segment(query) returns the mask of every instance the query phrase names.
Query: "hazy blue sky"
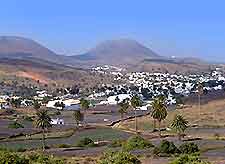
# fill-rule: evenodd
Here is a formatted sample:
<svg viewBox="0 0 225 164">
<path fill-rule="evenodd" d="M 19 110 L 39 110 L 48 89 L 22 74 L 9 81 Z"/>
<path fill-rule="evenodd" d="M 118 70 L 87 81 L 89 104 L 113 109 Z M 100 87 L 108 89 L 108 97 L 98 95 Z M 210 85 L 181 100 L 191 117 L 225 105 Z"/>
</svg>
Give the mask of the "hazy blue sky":
<svg viewBox="0 0 225 164">
<path fill-rule="evenodd" d="M 2 0 L 0 11 L 0 35 L 16 35 L 31 38 L 38 41 L 58 53 L 65 53 L 71 55 L 84 52 L 88 49 L 95 46 L 99 42 L 107 39 L 128 38 L 134 39 L 142 43 L 162 55 L 169 56 L 196 56 L 203 57 L 208 60 L 225 61 L 225 0 Z"/>
</svg>

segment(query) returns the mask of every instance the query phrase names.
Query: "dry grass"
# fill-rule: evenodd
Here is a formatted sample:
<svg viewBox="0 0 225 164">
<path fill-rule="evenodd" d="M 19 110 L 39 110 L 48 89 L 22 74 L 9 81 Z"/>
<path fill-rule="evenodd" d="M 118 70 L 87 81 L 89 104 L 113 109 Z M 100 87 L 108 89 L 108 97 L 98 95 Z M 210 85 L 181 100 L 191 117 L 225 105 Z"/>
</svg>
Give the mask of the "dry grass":
<svg viewBox="0 0 225 164">
<path fill-rule="evenodd" d="M 26 107 L 24 108 L 17 108 L 13 109 L 19 114 L 30 115 L 35 115 L 36 114 L 36 110 L 32 107 Z"/>
<path fill-rule="evenodd" d="M 191 124 L 196 124 L 199 126 L 225 126 L 225 100 L 214 100 L 216 101 L 212 101 L 204 105 L 202 105 L 200 110 L 199 111 L 199 107 L 195 105 L 193 106 L 178 110 L 171 112 L 170 112 L 166 121 L 168 122 L 168 121 L 172 120 L 176 113 L 177 114 L 182 114 L 190 123 Z"/>
<path fill-rule="evenodd" d="M 200 108 L 196 105 L 191 106 L 183 108 L 184 109 L 178 109 L 174 111 L 170 111 L 165 121 L 162 122 L 162 127 L 168 127 L 176 114 L 180 114 L 182 115 L 189 121 L 190 125 L 192 125 L 196 124 L 201 127 L 225 127 L 225 100 L 214 100 L 216 101 L 212 101 L 207 104 L 201 106 L 201 110 L 198 109 Z M 153 119 L 149 116 L 143 116 L 145 117 L 138 118 L 139 125 L 139 129 L 143 131 L 150 130 L 152 130 L 153 124 Z M 119 125 L 119 128 L 128 129 L 133 129 L 134 127 L 134 119 L 132 120 L 128 120 L 123 123 Z"/>
<path fill-rule="evenodd" d="M 65 158 L 65 163 L 72 164 L 96 164 L 98 159 L 99 158 L 87 157 L 82 158 L 74 157 L 69 157 Z"/>
</svg>

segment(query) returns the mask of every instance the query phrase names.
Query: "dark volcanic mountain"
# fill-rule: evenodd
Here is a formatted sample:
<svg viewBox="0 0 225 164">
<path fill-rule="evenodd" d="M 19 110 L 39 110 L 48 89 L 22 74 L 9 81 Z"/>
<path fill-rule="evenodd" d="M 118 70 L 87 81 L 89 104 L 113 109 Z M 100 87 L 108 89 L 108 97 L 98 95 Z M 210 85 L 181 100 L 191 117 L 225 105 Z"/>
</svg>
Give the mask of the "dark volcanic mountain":
<svg viewBox="0 0 225 164">
<path fill-rule="evenodd" d="M 174 59 L 160 56 L 156 53 L 150 49 L 133 40 L 126 39 L 114 40 L 110 40 L 103 42 L 92 49 L 86 53 L 81 55 L 71 56 L 67 56 L 59 55 L 38 43 L 30 39 L 20 37 L 10 36 L 2 36 L 0 39 L 0 65 L 9 65 L 10 67 L 14 66 L 22 68 L 26 66 L 38 68 L 37 67 L 53 70 L 51 69 L 61 68 L 66 69 L 74 67 L 79 68 L 89 68 L 95 65 L 103 65 L 105 64 L 119 66 L 127 68 L 128 71 L 147 71 L 151 72 L 156 70 L 158 71 L 162 70 L 166 72 L 172 70 L 172 72 L 179 72 L 182 67 L 183 72 L 189 71 L 190 69 L 194 68 L 194 70 L 200 70 L 209 68 L 208 64 L 203 63 L 199 60 L 187 59 Z M 71 66 L 73 67 L 66 67 Z"/>
<path fill-rule="evenodd" d="M 139 43 L 133 40 L 125 39 L 122 39 L 118 40 L 110 40 L 103 42 L 92 49 L 88 52 L 82 55 L 74 56 L 72 57 L 83 62 L 89 62 L 93 64 L 110 64 L 114 65 L 123 64 L 133 64 L 141 61 L 145 59 L 156 59 L 161 58 L 158 54 L 154 52 L 150 49 L 145 47 Z"/>
<path fill-rule="evenodd" d="M 1 36 L 0 39 L 0 58 L 15 58 L 20 59 L 35 58 L 49 61 L 63 64 L 66 60 L 64 56 L 57 55 L 57 54 L 47 48 L 36 42 L 30 39 L 25 38 L 21 37 L 11 36 Z"/>
<path fill-rule="evenodd" d="M 55 55 L 55 53 L 41 45 L 34 41 L 30 39 L 20 37 L 12 36 L 1 36 L 0 39 L 0 52 L 3 53 L 8 54 L 20 52 L 33 54 L 33 55 L 38 57 L 42 56 L 48 56 Z"/>
</svg>

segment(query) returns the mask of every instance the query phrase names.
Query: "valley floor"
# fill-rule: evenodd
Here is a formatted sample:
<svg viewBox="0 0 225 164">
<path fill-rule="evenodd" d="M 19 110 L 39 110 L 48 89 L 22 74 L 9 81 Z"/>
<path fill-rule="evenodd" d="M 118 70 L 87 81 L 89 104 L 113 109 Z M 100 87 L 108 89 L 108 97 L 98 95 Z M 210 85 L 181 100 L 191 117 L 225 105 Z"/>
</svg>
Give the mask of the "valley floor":
<svg viewBox="0 0 225 164">
<path fill-rule="evenodd" d="M 186 135 L 184 139 L 187 142 L 191 141 L 196 143 L 200 147 L 201 153 L 201 157 L 210 161 L 212 161 L 216 164 L 220 164 L 225 163 L 225 99 L 215 100 L 202 105 L 200 111 L 197 105 L 193 105 L 185 106 L 184 108 L 171 111 L 170 110 L 167 118 L 162 125 L 162 129 L 164 129 L 170 125 L 171 121 L 176 114 L 181 114 L 188 120 L 191 125 L 186 132 Z M 78 130 L 74 130 L 74 125 L 60 126 L 51 129 L 46 136 L 46 143 L 51 148 L 47 150 L 47 153 L 56 155 L 64 158 L 80 160 L 89 160 L 89 163 L 94 163 L 99 156 L 109 148 L 107 145 L 108 144 L 92 148 L 80 148 L 75 146 L 76 141 L 84 137 L 88 137 L 96 141 L 101 141 L 110 142 L 117 139 L 127 140 L 130 136 L 134 135 L 134 119 L 130 119 L 123 122 L 120 122 L 112 128 L 100 122 L 97 125 L 94 120 L 90 120 L 90 124 L 88 128 Z M 1 139 L 0 144 L 2 148 L 7 148 L 17 150 L 26 149 L 27 152 L 32 151 L 36 151 L 36 149 L 41 147 L 41 136 L 38 130 L 32 128 L 32 122 L 28 121 L 24 122 L 25 128 L 21 129 L 9 129 L 8 124 L 13 121 L 5 116 L 3 117 L 0 122 Z M 153 128 L 153 121 L 149 115 L 138 118 L 139 131 L 142 136 L 150 141 L 155 145 L 158 145 L 161 140 L 165 139 L 173 142 L 177 145 L 181 144 L 174 132 L 169 130 L 165 130 L 162 132 L 163 138 L 158 138 L 158 132 L 152 132 Z M 132 153 L 136 155 L 141 159 L 144 164 L 152 163 L 153 164 L 167 164 L 172 158 L 156 158 L 152 159 L 149 157 L 149 151 L 142 151 L 137 151 Z M 98 116 L 103 119 L 103 114 L 89 113 L 90 119 L 92 114 L 97 120 Z M 29 134 L 36 133 L 29 137 L 17 136 L 17 135 L 23 133 Z M 59 148 L 59 144 L 66 144 L 70 145 L 70 148 Z M 69 117 L 71 114 L 67 112 L 61 115 Z M 110 115 L 110 113 L 105 113 L 105 115 Z M 116 120 L 118 116 L 114 116 Z M 22 110 L 19 111 L 23 114 Z M 120 149 L 119 147 L 114 150 Z"/>
</svg>

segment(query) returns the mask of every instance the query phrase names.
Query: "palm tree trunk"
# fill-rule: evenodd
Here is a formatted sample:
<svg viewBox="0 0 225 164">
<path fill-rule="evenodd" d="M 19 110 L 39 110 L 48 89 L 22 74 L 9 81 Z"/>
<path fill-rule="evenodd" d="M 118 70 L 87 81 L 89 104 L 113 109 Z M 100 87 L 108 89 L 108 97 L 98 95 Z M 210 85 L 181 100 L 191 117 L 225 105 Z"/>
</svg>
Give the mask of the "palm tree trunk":
<svg viewBox="0 0 225 164">
<path fill-rule="evenodd" d="M 198 95 L 198 99 L 199 105 L 198 103 L 199 107 L 199 118 L 200 120 L 201 112 L 201 95 L 200 94 Z"/>
<path fill-rule="evenodd" d="M 86 115 L 86 109 L 84 109 L 84 115 L 83 122 L 85 128 L 86 126 L 86 117 L 87 113 Z"/>
<path fill-rule="evenodd" d="M 124 116 L 125 115 L 121 114 L 121 122 L 125 121 L 124 120 Z"/>
<path fill-rule="evenodd" d="M 42 129 L 42 147 L 43 153 L 45 150 L 45 131 L 46 130 Z"/>
<path fill-rule="evenodd" d="M 217 125 L 217 120 L 216 111 L 214 111 L 214 115 L 215 125 Z"/>
<path fill-rule="evenodd" d="M 135 130 L 137 134 L 138 132 L 138 126 L 137 123 L 138 125 L 137 121 L 136 108 L 135 111 Z"/>
<path fill-rule="evenodd" d="M 153 131 L 157 130 L 156 129 L 156 121 L 157 120 L 153 119 Z"/>
<path fill-rule="evenodd" d="M 77 130 L 79 127 L 79 121 L 76 121 L 77 126 Z"/>
<path fill-rule="evenodd" d="M 161 121 L 159 121 L 159 137 L 161 137 Z"/>
<path fill-rule="evenodd" d="M 178 140 L 181 141 L 181 135 L 182 134 L 178 133 Z"/>
<path fill-rule="evenodd" d="M 122 112 L 120 115 L 121 119 L 120 123 L 118 124 L 121 125 L 122 125 L 123 121 L 124 121 Z"/>
</svg>

